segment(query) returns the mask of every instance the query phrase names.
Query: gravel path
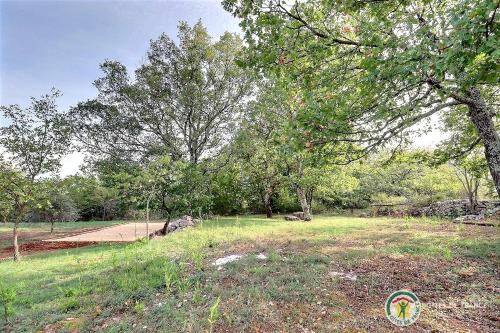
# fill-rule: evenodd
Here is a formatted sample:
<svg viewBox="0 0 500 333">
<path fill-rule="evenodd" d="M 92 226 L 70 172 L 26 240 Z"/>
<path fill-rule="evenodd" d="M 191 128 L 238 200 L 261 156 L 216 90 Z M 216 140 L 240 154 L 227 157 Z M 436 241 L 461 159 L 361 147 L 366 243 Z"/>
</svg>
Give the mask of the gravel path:
<svg viewBox="0 0 500 333">
<path fill-rule="evenodd" d="M 61 238 L 44 240 L 50 242 L 130 242 L 146 237 L 146 224 L 142 222 L 135 223 L 131 223 L 118 225 L 105 228 L 80 234 Z M 152 233 L 163 228 L 164 223 L 149 223 L 149 233 Z"/>
</svg>

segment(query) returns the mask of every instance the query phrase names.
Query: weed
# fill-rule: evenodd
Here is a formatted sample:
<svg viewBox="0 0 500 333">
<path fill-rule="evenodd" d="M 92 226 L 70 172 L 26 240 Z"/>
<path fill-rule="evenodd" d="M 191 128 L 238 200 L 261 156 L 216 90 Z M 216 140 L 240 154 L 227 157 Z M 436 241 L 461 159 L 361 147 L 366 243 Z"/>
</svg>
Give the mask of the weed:
<svg viewBox="0 0 500 333">
<path fill-rule="evenodd" d="M 134 310 L 136 314 L 141 315 L 145 312 L 145 307 L 144 303 L 140 302 L 136 302 L 134 306 Z"/>
<path fill-rule="evenodd" d="M 192 259 L 194 264 L 195 269 L 199 272 L 200 271 L 203 269 L 203 255 L 200 249 L 194 249 L 191 254 Z"/>
<path fill-rule="evenodd" d="M 0 304 L 2 305 L 3 309 L 3 316 L 6 322 L 8 319 L 8 317 L 14 313 L 13 306 L 14 301 L 15 303 L 16 297 L 16 292 L 14 287 L 10 287 L 0 282 Z"/>
<path fill-rule="evenodd" d="M 210 311 L 208 321 L 209 327 L 208 332 L 211 333 L 212 333 L 214 324 L 215 324 L 218 319 L 219 315 L 219 311 L 220 297 L 218 297 L 215 302 L 214 302 L 210 308 Z"/>
<path fill-rule="evenodd" d="M 78 299 L 76 297 L 72 296 L 72 297 L 67 298 L 61 302 L 59 307 L 62 312 L 67 312 L 71 310 L 76 309 L 80 307 L 80 303 Z"/>
<path fill-rule="evenodd" d="M 116 269 L 118 266 L 118 257 L 116 252 L 112 252 L 111 257 L 112 266 Z"/>
<path fill-rule="evenodd" d="M 275 250 L 270 250 L 268 256 L 268 261 L 272 263 L 276 263 L 277 262 L 281 259 L 279 255 Z"/>
<path fill-rule="evenodd" d="M 165 265 L 165 271 L 164 275 L 165 285 L 166 291 L 170 293 L 171 292 L 172 292 L 173 285 L 178 283 L 179 278 L 178 273 L 178 267 L 176 263 L 168 261 Z"/>
<path fill-rule="evenodd" d="M 182 294 L 187 292 L 188 291 L 191 284 L 189 278 L 182 277 L 177 280 L 178 291 Z"/>
<path fill-rule="evenodd" d="M 192 302 L 193 304 L 197 304 L 201 303 L 202 299 L 201 290 L 201 286 L 200 282 L 197 282 L 194 287 L 193 295 L 192 298 Z"/>
</svg>

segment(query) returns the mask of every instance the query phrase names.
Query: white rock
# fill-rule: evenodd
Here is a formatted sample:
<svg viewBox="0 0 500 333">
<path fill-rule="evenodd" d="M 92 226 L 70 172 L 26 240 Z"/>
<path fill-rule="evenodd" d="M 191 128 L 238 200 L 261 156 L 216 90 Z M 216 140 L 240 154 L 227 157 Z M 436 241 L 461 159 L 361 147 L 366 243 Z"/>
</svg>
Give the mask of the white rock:
<svg viewBox="0 0 500 333">
<path fill-rule="evenodd" d="M 231 262 L 236 261 L 242 258 L 242 255 L 230 255 L 228 256 L 220 258 L 219 258 L 211 265 L 217 266 L 221 266 L 226 264 L 227 263 Z"/>
<path fill-rule="evenodd" d="M 256 258 L 259 259 L 263 260 L 267 259 L 267 256 L 263 253 L 261 253 L 257 255 Z"/>
</svg>

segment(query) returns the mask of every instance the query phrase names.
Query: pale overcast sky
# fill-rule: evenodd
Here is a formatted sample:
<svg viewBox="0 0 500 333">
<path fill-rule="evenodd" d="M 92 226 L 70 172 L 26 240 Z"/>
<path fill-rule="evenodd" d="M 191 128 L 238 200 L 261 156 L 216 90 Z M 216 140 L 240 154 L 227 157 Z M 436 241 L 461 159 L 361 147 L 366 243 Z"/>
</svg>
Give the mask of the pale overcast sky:
<svg viewBox="0 0 500 333">
<path fill-rule="evenodd" d="M 200 18 L 207 27 L 210 34 L 216 38 L 226 31 L 239 32 L 238 21 L 225 11 L 218 0 L 164 1 L 103 1 L 73 0 L 45 1 L 0 1 L 0 105 L 17 104 L 26 105 L 30 96 L 40 96 L 54 87 L 62 91 L 63 95 L 59 100 L 60 107 L 65 110 L 79 102 L 95 96 L 95 90 L 91 83 L 100 76 L 99 64 L 106 59 L 118 60 L 130 68 L 136 68 L 143 60 L 150 39 L 157 38 L 163 31 L 172 37 L 176 37 L 178 21 L 183 20 L 193 25 Z M 62 176 L 77 172 L 83 158 L 82 154 L 72 154 L 63 160 Z M 417 146 L 428 146 L 436 142 L 439 137 L 438 133 L 417 139 Z M 5 122 L 0 117 L 0 125 Z"/>
</svg>

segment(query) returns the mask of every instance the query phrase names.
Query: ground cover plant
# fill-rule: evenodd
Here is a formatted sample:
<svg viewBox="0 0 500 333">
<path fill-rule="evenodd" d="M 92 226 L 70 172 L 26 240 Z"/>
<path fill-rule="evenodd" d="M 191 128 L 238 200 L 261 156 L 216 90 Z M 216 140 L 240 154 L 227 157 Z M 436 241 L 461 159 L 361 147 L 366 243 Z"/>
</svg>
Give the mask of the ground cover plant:
<svg viewBox="0 0 500 333">
<path fill-rule="evenodd" d="M 385 318 L 383 303 L 392 291 L 404 288 L 414 290 L 424 305 L 420 319 L 407 330 L 411 332 L 432 331 L 452 332 L 472 325 L 483 332 L 493 332 L 499 329 L 496 314 L 498 310 L 498 256 L 500 251 L 498 228 L 461 225 L 434 219 L 397 219 L 318 216 L 311 222 L 296 223 L 255 216 L 210 219 L 193 228 L 149 241 L 140 241 L 129 244 L 106 244 L 33 255 L 18 263 L 3 261 L 0 265 L 2 287 L 15 290 L 8 318 L 2 322 L 4 332 L 41 331 L 165 332 L 312 332 L 352 331 L 359 332 L 382 332 L 399 331 Z M 242 259 L 226 264 L 221 270 L 212 264 L 216 259 L 233 254 L 243 255 Z M 356 275 L 355 280 L 344 278 L 341 273 Z M 258 254 L 265 254 L 266 259 L 259 259 Z"/>
</svg>

